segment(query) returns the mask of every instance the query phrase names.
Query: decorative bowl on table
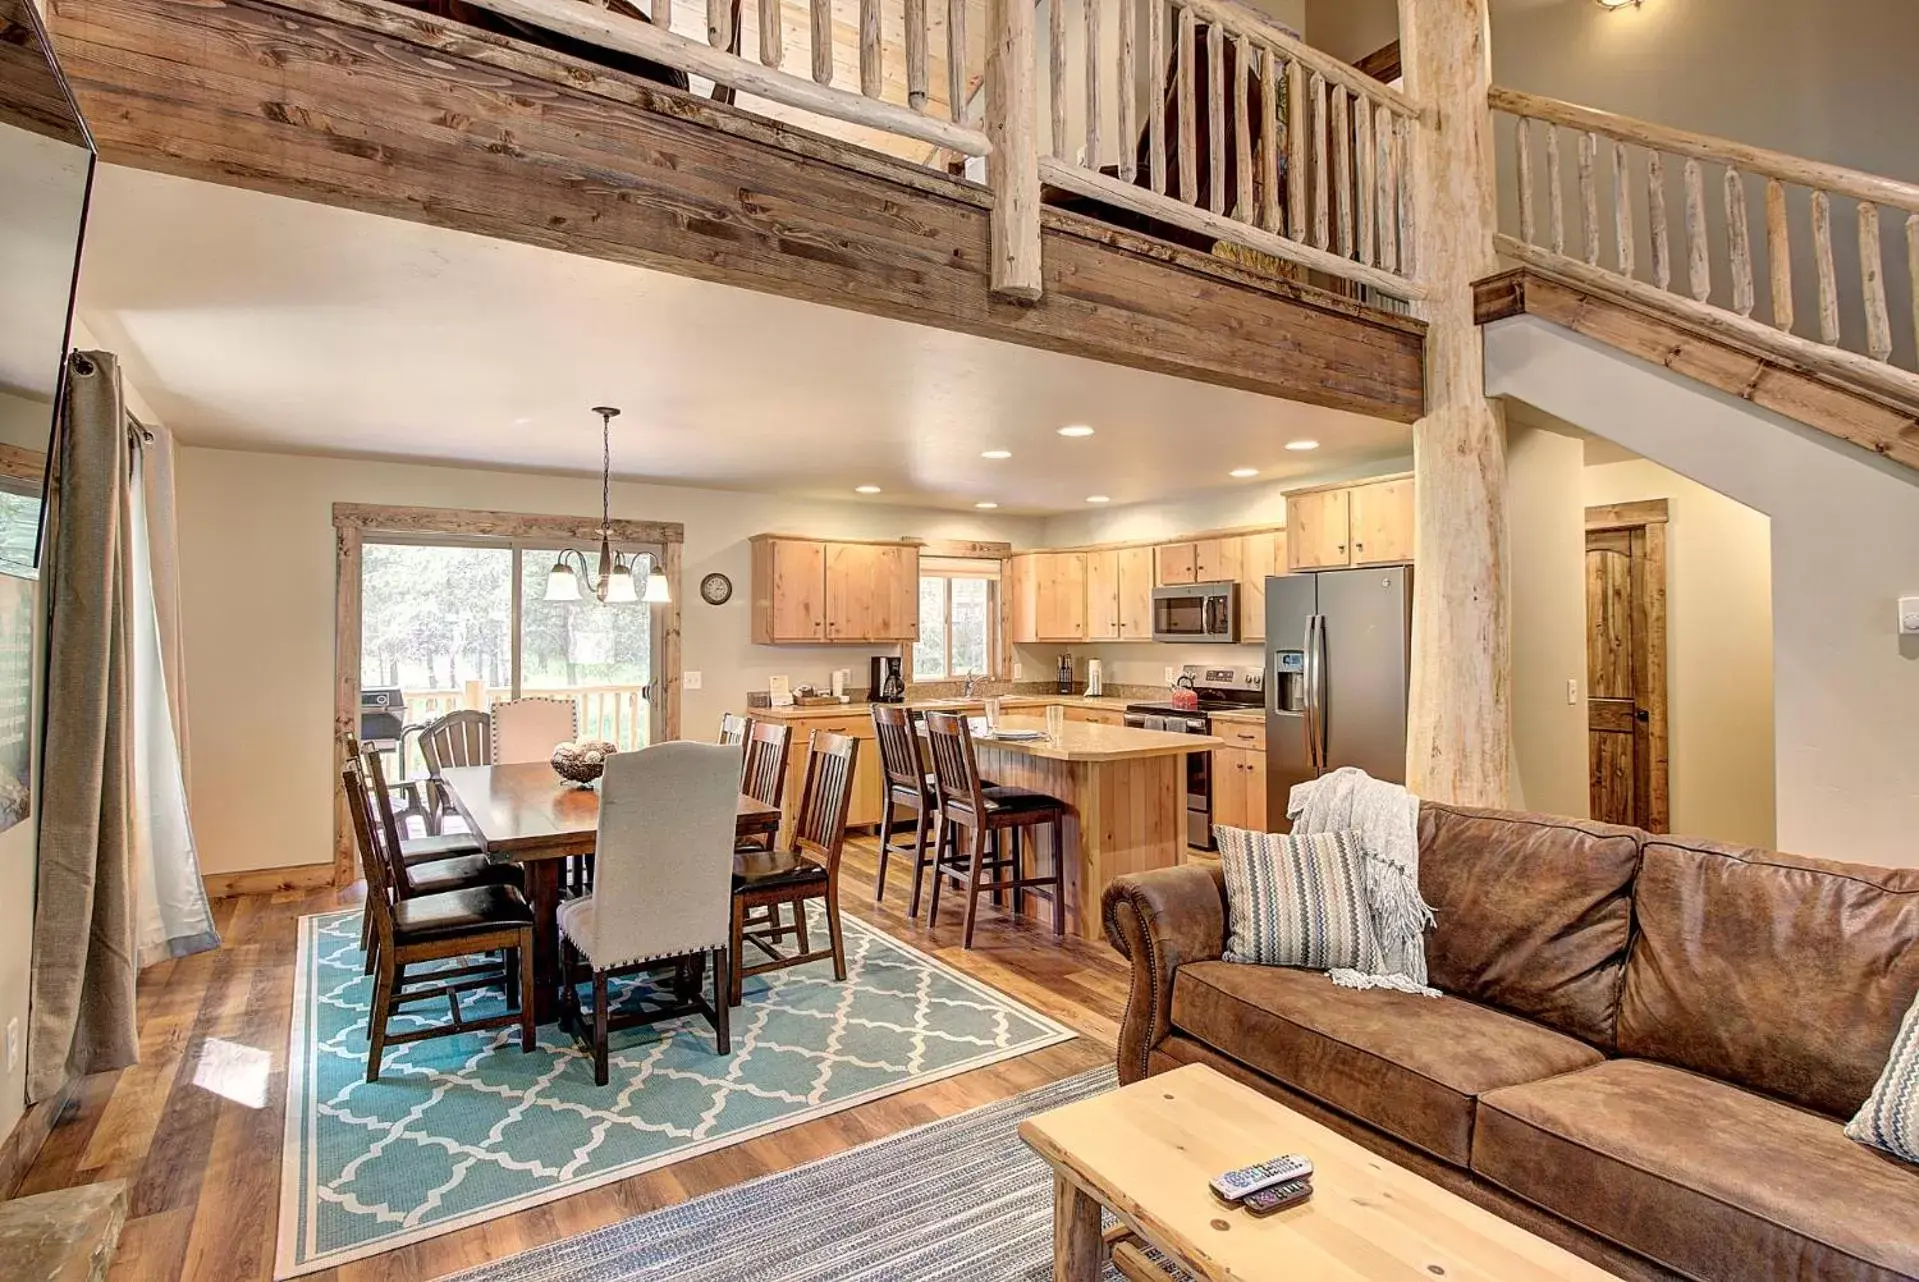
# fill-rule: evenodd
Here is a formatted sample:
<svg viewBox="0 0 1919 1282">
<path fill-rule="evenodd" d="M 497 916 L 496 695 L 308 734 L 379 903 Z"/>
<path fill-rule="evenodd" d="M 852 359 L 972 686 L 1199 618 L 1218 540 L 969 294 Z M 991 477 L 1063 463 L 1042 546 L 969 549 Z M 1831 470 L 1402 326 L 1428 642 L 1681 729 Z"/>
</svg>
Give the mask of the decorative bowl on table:
<svg viewBox="0 0 1919 1282">
<path fill-rule="evenodd" d="M 582 788 L 589 787 L 603 774 L 606 759 L 617 751 L 617 745 L 609 741 L 590 739 L 559 743 L 553 750 L 551 765 L 562 778 Z"/>
</svg>

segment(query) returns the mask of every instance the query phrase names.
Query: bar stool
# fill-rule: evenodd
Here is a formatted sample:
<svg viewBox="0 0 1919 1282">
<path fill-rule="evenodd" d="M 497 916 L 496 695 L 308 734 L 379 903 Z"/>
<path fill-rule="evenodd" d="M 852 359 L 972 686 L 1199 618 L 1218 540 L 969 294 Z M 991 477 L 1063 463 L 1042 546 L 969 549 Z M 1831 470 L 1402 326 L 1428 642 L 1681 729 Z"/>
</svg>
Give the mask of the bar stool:
<svg viewBox="0 0 1919 1282">
<path fill-rule="evenodd" d="M 1020 915 L 1028 889 L 1050 900 L 1053 908 L 1053 934 L 1064 934 L 1063 866 L 1063 831 L 1067 812 L 1065 804 L 1052 796 L 1019 788 L 984 784 L 980 778 L 971 733 L 964 715 L 928 711 L 924 715 L 934 768 L 935 791 L 941 823 L 933 863 L 933 884 L 927 924 L 936 923 L 942 882 L 950 879 L 967 890 L 962 946 L 971 949 L 979 895 L 986 890 L 997 896 L 1010 889 L 1014 914 Z M 1026 877 L 1023 872 L 1024 832 L 1039 825 L 1052 827 L 1052 873 L 1047 877 Z M 967 830 L 967 849 L 961 851 L 959 830 Z M 1002 834 L 1012 833 L 1009 852 Z"/>
<path fill-rule="evenodd" d="M 927 771 L 911 712 L 904 705 L 874 704 L 872 710 L 885 784 L 874 902 L 883 902 L 897 808 L 903 807 L 912 813 L 915 825 L 913 844 L 913 878 L 908 917 L 918 917 L 924 871 L 928 863 L 928 837 L 937 825 L 938 803 L 931 774 Z"/>
</svg>

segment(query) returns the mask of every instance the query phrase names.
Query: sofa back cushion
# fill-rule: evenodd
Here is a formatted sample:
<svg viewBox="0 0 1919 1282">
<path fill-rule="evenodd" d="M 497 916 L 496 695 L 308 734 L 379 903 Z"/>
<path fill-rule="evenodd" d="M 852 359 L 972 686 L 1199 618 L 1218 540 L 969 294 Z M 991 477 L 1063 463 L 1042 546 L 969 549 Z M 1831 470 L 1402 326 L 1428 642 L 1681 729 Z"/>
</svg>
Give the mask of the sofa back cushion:
<svg viewBox="0 0 1919 1282">
<path fill-rule="evenodd" d="M 1429 981 L 1442 991 L 1508 1010 L 1610 1051 L 1614 1044 L 1619 992 L 1631 922 L 1630 894 L 1644 835 L 1634 829 L 1553 816 L 1461 808 L 1426 802 L 1420 812 L 1420 887 L 1437 920 L 1426 941 Z"/>
<path fill-rule="evenodd" d="M 1835 1116 L 1849 1116 L 1859 1108 L 1884 1068 L 1901 1019 L 1919 991 L 1919 869 L 1879 869 L 1683 839 L 1648 837 L 1635 890 L 1636 934 L 1626 971 L 1617 1043 L 1619 1054 L 1666 1062 L 1769 1094 Z"/>
</svg>

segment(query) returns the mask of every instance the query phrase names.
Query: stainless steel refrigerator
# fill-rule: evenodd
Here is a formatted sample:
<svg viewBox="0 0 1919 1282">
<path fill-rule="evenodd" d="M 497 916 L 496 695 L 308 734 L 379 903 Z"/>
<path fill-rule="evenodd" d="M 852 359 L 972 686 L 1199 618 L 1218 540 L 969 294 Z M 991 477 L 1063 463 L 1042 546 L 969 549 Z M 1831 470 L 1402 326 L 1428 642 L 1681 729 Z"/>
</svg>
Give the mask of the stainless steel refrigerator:
<svg viewBox="0 0 1919 1282">
<path fill-rule="evenodd" d="M 1377 779 L 1404 782 L 1412 606 L 1412 567 L 1389 567 L 1272 577 L 1266 581 L 1268 817 L 1273 830 L 1287 831 L 1286 804 L 1292 786 L 1344 766 L 1357 766 Z"/>
</svg>

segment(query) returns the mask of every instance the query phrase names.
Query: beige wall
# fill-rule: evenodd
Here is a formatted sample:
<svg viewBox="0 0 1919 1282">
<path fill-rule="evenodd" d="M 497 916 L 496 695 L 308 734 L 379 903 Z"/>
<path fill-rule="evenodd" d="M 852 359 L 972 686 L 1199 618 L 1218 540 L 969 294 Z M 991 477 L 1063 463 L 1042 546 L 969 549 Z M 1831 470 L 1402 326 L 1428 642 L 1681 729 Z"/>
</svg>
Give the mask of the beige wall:
<svg viewBox="0 0 1919 1282">
<path fill-rule="evenodd" d="M 1530 810 L 1585 818 L 1589 809 L 1584 585 L 1584 443 L 1574 437 L 1526 426 L 1508 415 L 1508 509 L 1512 608 L 1514 755 L 1520 782 L 1515 804 Z M 1567 700 L 1568 681 L 1576 682 L 1576 698 Z"/>
<path fill-rule="evenodd" d="M 38 741 L 41 722 L 39 662 L 34 663 L 34 694 L 30 733 L 33 746 L 33 817 L 0 834 L 0 942 L 0 1034 L 10 1022 L 18 1020 L 20 1061 L 9 1067 L 0 1056 L 0 1139 L 4 1139 L 24 1111 L 26 1070 L 25 1055 L 37 866 L 37 829 L 39 805 Z M 36 589 L 36 621 L 39 599 Z"/>
<path fill-rule="evenodd" d="M 334 563 L 331 506 L 335 500 L 590 515 L 599 507 L 596 479 L 203 449 L 182 449 L 179 464 L 181 563 L 193 811 L 205 872 L 319 863 L 330 859 Z M 784 530 L 828 537 L 962 537 L 1034 542 L 1039 522 L 910 511 L 876 505 L 820 503 L 694 488 L 615 483 L 612 505 L 615 516 L 683 522 L 686 532 L 683 591 L 685 668 L 702 673 L 703 689 L 684 694 L 685 731 L 700 735 L 774 673 L 823 685 L 834 667 L 862 669 L 873 649 L 854 647 L 756 647 L 749 643 L 749 535 Z M 715 608 L 696 598 L 701 576 L 724 571 L 736 584 L 732 602 Z"/>
<path fill-rule="evenodd" d="M 1776 845 L 1799 853 L 1897 866 L 1919 865 L 1912 832 L 1919 819 L 1919 639 L 1897 635 L 1896 599 L 1919 592 L 1919 481 L 1912 472 L 1529 316 L 1489 325 L 1486 335 L 1488 389 L 1528 403 L 1656 461 L 1770 518 L 1773 789 Z M 1720 672 L 1764 617 L 1750 601 L 1758 556 L 1728 554 L 1699 568 L 1707 583 L 1746 584 L 1743 610 L 1672 622 L 1707 638 L 1702 683 L 1728 715 L 1743 717 L 1757 736 L 1765 723 L 1750 700 L 1762 665 L 1748 657 L 1734 679 Z M 1734 538 L 1731 528 L 1708 525 L 1673 529 L 1674 560 Z M 1726 812 L 1715 802 L 1705 818 Z"/>
</svg>

